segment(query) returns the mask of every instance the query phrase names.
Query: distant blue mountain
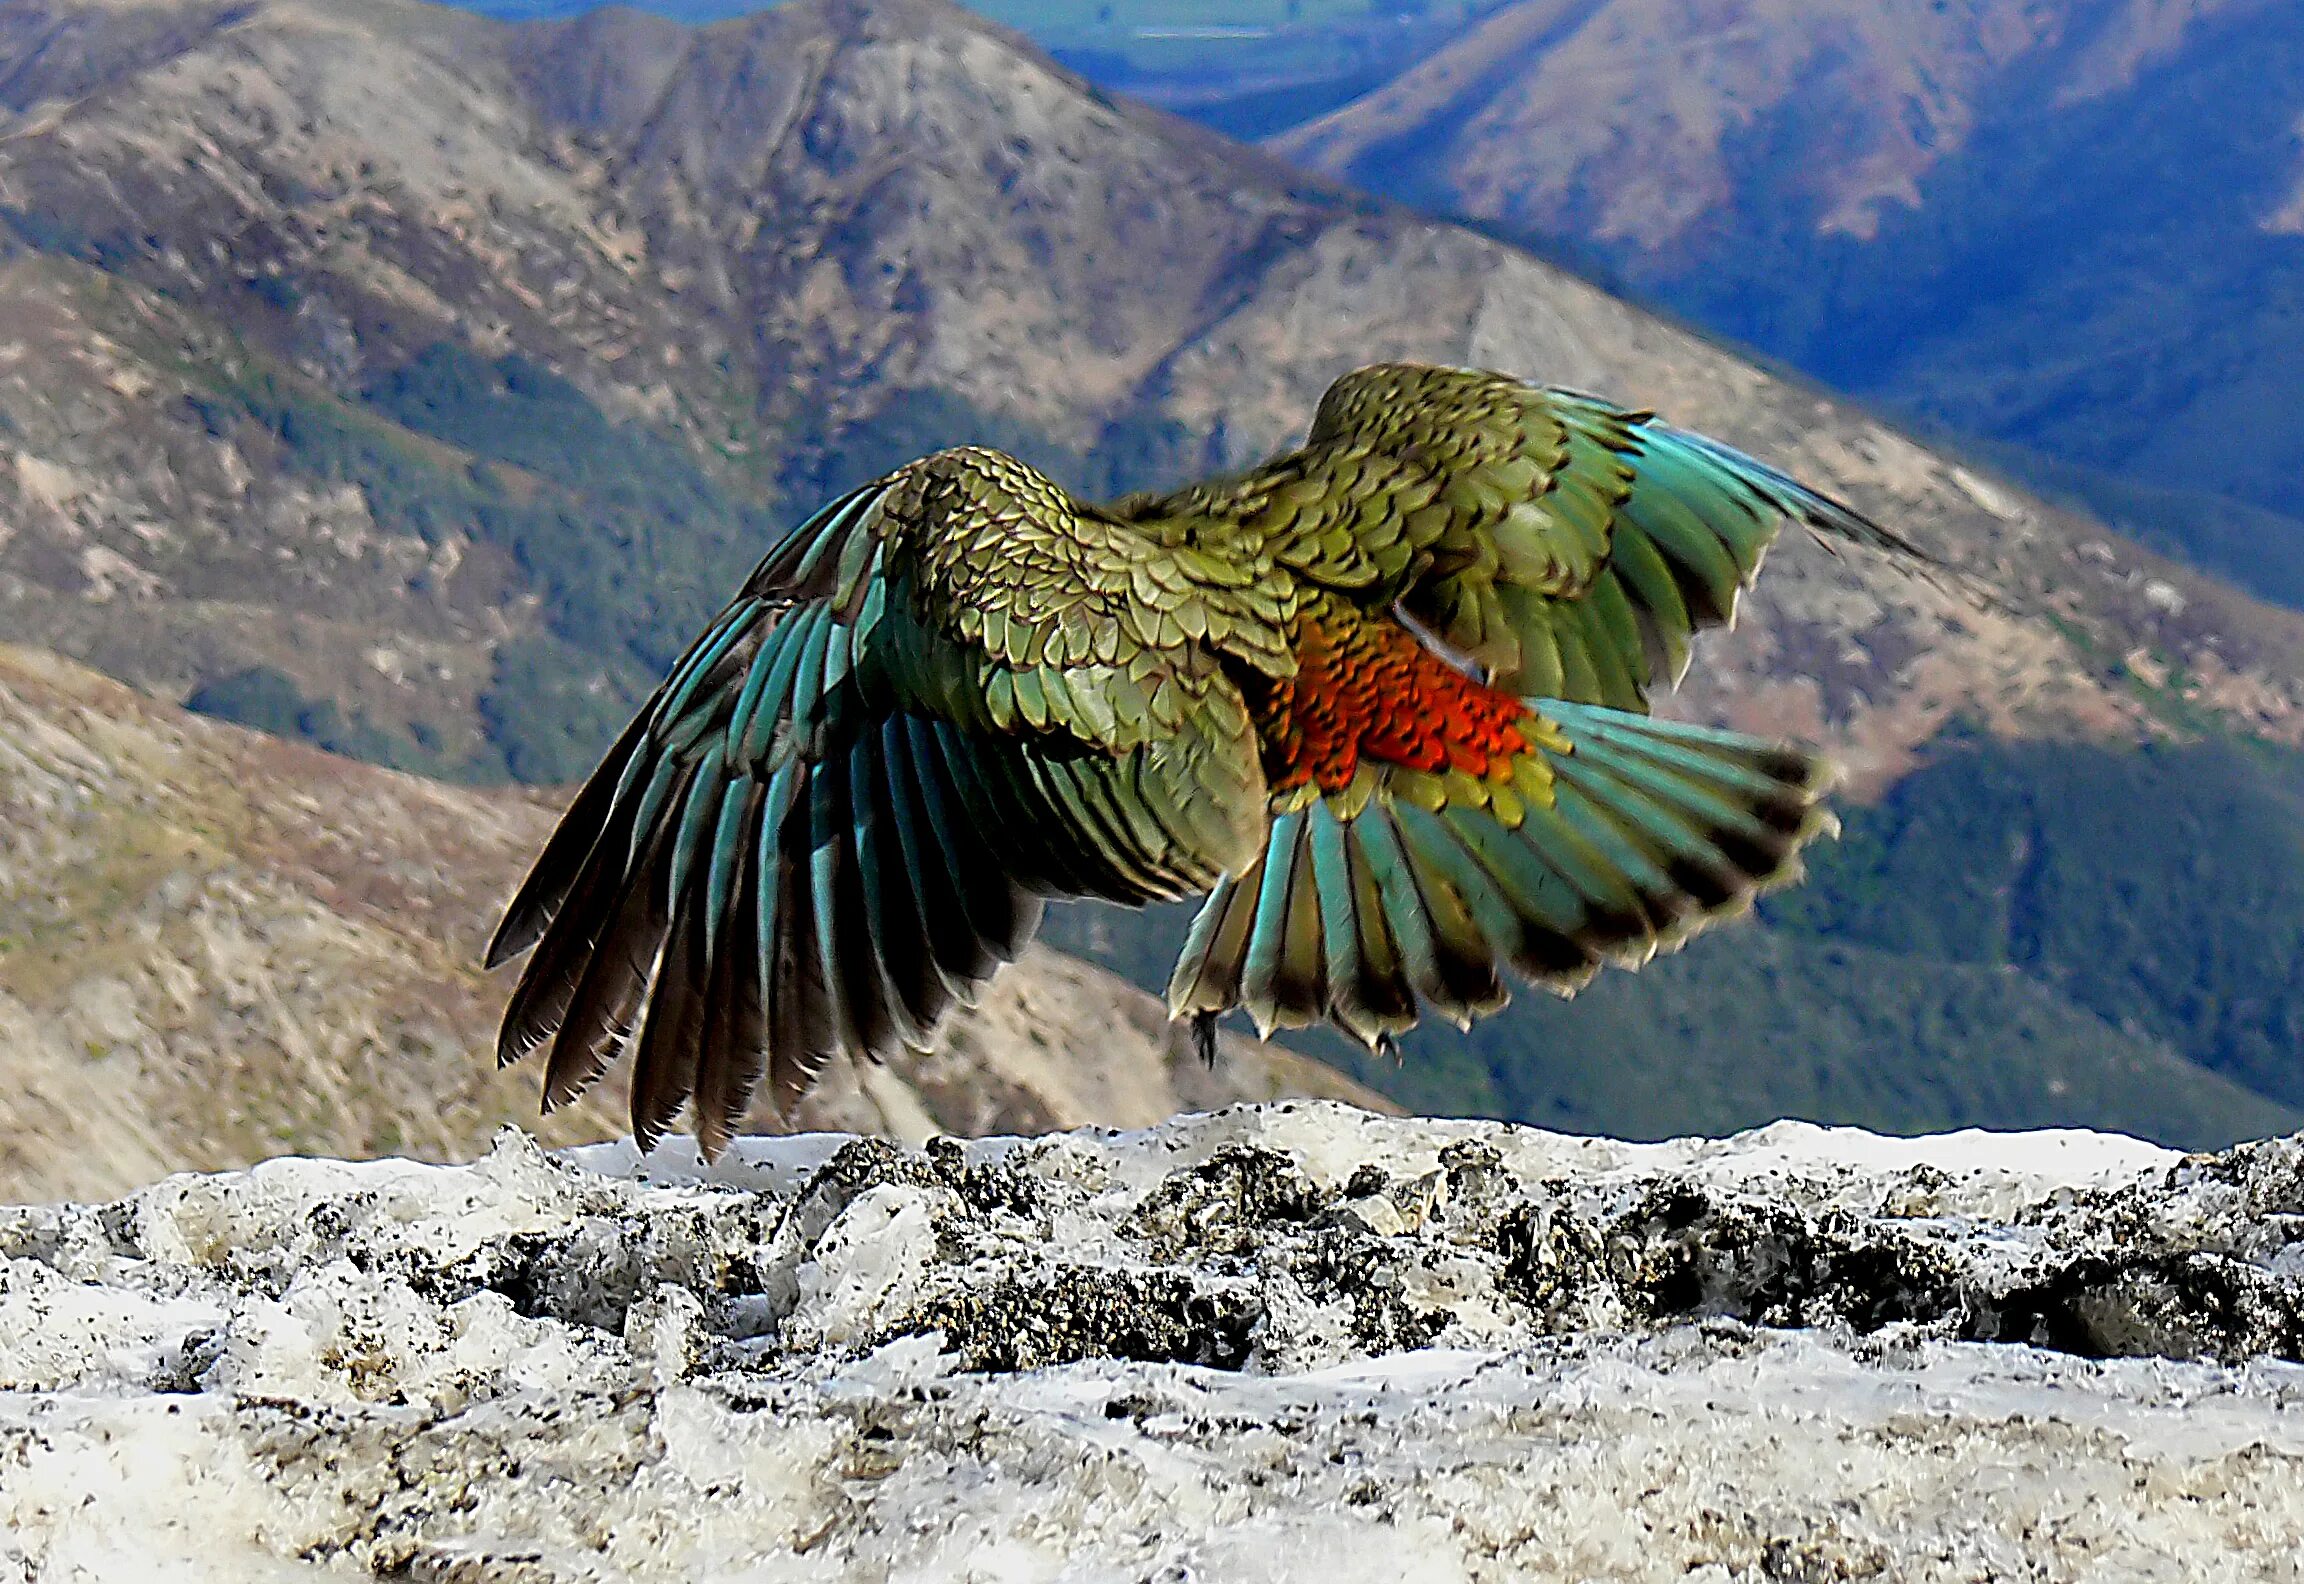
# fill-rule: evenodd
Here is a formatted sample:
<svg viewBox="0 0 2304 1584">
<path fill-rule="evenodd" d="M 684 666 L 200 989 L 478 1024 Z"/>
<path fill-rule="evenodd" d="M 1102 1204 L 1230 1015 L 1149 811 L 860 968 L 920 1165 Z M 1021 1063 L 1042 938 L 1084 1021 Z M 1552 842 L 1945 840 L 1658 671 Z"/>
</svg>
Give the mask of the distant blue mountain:
<svg viewBox="0 0 2304 1584">
<path fill-rule="evenodd" d="M 2002 464 L 2156 544 L 2294 606 L 2304 604 L 2304 5 L 2201 0 L 2177 23 L 2119 0 L 1940 0 L 1924 10 L 1860 0 L 1805 0 L 1686 31 L 1645 0 L 1457 0 L 1457 4 L 1193 6 L 1190 20 L 1281 24 L 1256 39 L 1139 37 L 1151 0 L 987 0 L 978 9 L 1033 34 L 1077 70 L 1386 197 L 1482 224 L 1835 386 L 1963 438 L 1994 443 Z M 580 0 L 470 0 L 470 8 L 509 19 L 566 16 L 592 7 Z M 652 0 L 640 8 L 696 22 L 762 8 L 742 0 Z"/>
<path fill-rule="evenodd" d="M 2288 603 L 2304 603 L 2304 7 L 2256 0 L 2202 0 L 2174 18 L 2118 0 L 1943 0 L 1927 10 L 1842 0 L 1802 0 L 1688 36 L 1659 34 L 1654 5 L 1608 0 L 1576 8 L 1519 0 L 1468 36 L 1321 119 L 1276 133 L 1271 145 L 1300 162 L 1394 198 L 1480 219 L 1518 239 L 1592 258 L 1619 287 L 1856 393 L 1962 434 L 2004 444 L 2003 460 L 2159 541 Z"/>
</svg>

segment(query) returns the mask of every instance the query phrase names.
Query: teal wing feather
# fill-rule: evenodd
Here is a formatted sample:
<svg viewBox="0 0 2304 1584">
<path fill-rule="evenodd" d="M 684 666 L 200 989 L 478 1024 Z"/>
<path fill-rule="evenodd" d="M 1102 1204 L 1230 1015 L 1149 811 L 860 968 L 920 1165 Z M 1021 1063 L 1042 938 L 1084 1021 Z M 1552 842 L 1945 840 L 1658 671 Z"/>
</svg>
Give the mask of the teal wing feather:
<svg viewBox="0 0 2304 1584">
<path fill-rule="evenodd" d="M 1832 826 L 1821 800 L 1831 774 L 1821 759 L 1758 738 L 1608 708 L 1553 701 L 1531 725 L 1537 744 L 1502 781 L 1370 766 L 1344 792 L 1304 796 L 1274 825 L 1272 848 L 1253 870 L 1217 888 L 1194 923 L 1168 994 L 1178 1017 L 1245 1008 L 1263 1030 L 1328 1021 L 1373 1047 L 1415 1025 L 1421 1008 L 1465 1025 L 1508 1000 L 1507 972 L 1567 994 L 1608 961 L 1631 967 L 1748 906 L 1756 894 L 1794 878 L 1803 846 Z"/>
<path fill-rule="evenodd" d="M 1254 861 L 1268 815 L 1253 731 L 1241 694 L 1203 639 L 1221 630 L 1236 664 L 1285 666 L 1276 613 L 1247 578 L 1189 550 L 1171 554 L 999 453 L 965 449 L 926 459 L 828 504 L 775 550 L 686 654 L 581 791 L 503 919 L 488 961 L 530 954 L 505 1016 L 498 1051 L 507 1062 L 547 1045 L 546 1103 L 565 1103 L 631 1049 L 633 1126 L 644 1146 L 663 1134 L 691 1099 L 706 1150 L 722 1147 L 764 1084 L 786 1106 L 833 1055 L 876 1058 L 931 1038 L 941 1018 L 1030 941 L 1044 897 L 1086 895 L 1128 902 L 1195 894 Z"/>
</svg>

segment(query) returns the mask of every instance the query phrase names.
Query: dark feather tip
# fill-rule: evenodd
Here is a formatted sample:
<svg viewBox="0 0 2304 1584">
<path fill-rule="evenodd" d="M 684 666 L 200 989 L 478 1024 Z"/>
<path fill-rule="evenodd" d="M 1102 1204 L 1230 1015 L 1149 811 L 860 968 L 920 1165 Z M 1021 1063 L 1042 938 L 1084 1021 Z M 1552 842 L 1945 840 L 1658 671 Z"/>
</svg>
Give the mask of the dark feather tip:
<svg viewBox="0 0 2304 1584">
<path fill-rule="evenodd" d="M 483 958 L 484 971 L 493 971 L 533 947 L 542 934 L 541 922 L 521 917 L 517 911 L 509 909 L 485 947 Z"/>
</svg>

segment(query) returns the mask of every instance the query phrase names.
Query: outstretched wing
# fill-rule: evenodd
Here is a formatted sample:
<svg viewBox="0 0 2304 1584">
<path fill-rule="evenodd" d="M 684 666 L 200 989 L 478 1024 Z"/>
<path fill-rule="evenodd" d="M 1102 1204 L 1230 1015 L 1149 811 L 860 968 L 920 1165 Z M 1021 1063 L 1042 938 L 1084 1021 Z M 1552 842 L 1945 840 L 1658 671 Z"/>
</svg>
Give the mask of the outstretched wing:
<svg viewBox="0 0 2304 1584">
<path fill-rule="evenodd" d="M 1486 667 L 1494 684 L 1519 694 L 1645 710 L 1650 685 L 1680 679 L 1695 631 L 1729 623 L 1785 518 L 1796 519 L 1820 535 L 1928 561 L 1915 547 L 1844 506 L 1728 447 L 1594 397 L 1536 387 L 1497 373 L 1416 365 L 1375 365 L 1344 376 L 1322 398 L 1306 445 L 1240 477 L 1117 504 L 1123 517 L 1196 519 L 1325 586 L 1398 605 L 1450 649 Z"/>
<path fill-rule="evenodd" d="M 564 1104 L 634 1043 L 633 1124 L 643 1147 L 664 1132 L 692 1093 L 705 1150 L 724 1145 L 764 1077 L 787 1106 L 835 1052 L 876 1058 L 928 1038 L 943 1014 L 1028 943 L 1045 896 L 1090 895 L 1131 902 L 1196 893 L 1253 863 L 1266 827 L 1265 796 L 1250 720 L 1204 641 L 1285 668 L 1274 620 L 1245 576 L 1185 547 L 1164 547 L 1078 504 L 1044 476 L 996 452 L 964 448 L 922 460 L 831 503 L 771 554 L 675 668 L 583 788 L 508 910 L 487 957 L 492 965 L 534 948 L 503 1022 L 499 1055 L 509 1063 L 549 1041 L 546 1105 Z"/>
</svg>

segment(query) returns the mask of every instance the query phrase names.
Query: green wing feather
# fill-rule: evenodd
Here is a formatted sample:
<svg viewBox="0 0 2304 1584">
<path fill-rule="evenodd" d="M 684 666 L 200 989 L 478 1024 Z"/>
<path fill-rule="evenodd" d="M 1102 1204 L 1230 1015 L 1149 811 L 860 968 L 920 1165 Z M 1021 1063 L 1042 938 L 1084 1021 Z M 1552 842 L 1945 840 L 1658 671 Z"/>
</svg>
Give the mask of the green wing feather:
<svg viewBox="0 0 2304 1584">
<path fill-rule="evenodd" d="M 1566 591 L 1506 588 L 1512 653 L 1495 653 L 1492 681 L 1521 694 L 1645 710 L 1652 684 L 1677 684 L 1689 661 L 1689 640 L 1701 629 L 1732 624 L 1741 594 L 1750 587 L 1785 520 L 1798 521 L 1828 545 L 1837 540 L 1892 554 L 1918 570 L 1934 565 L 1919 549 L 1849 508 L 1718 442 L 1669 427 L 1644 415 L 1621 414 L 1631 447 L 1619 458 L 1627 476 L 1609 521 L 1609 553 L 1582 587 Z M 1546 391 L 1544 399 L 1566 408 L 1602 406 L 1587 398 Z M 1541 685 L 1557 675 L 1577 683 L 1554 693 Z"/>
<path fill-rule="evenodd" d="M 1736 450 L 1602 400 L 1482 371 L 1396 364 L 1367 367 L 1342 377 L 1323 397 L 1305 445 L 1238 476 L 1113 503 L 1116 516 L 1179 533 L 1236 561 L 1404 610 L 1449 649 L 1485 667 L 1494 682 L 1519 694 L 1645 710 L 1650 687 L 1682 676 L 1694 632 L 1728 623 L 1785 520 L 1798 520 L 1821 538 L 1861 544 L 1925 567 L 1930 559 L 1894 533 Z"/>
<path fill-rule="evenodd" d="M 633 1047 L 633 1128 L 644 1146 L 663 1134 L 693 1096 L 704 1148 L 721 1148 L 764 1083 L 787 1104 L 833 1054 L 877 1058 L 930 1039 L 941 1017 L 1031 939 L 1044 896 L 1091 895 L 1130 903 L 1197 893 L 1253 863 L 1267 820 L 1254 732 L 1238 688 L 1195 635 L 1223 629 L 1248 666 L 1288 664 L 1268 592 L 1194 551 L 1170 551 L 999 453 L 964 449 L 925 459 L 827 505 L 776 549 L 681 660 L 581 793 L 504 917 L 489 962 L 534 949 L 505 1016 L 498 1050 L 506 1062 L 549 1044 L 546 1096 L 562 1104 Z"/>
</svg>

